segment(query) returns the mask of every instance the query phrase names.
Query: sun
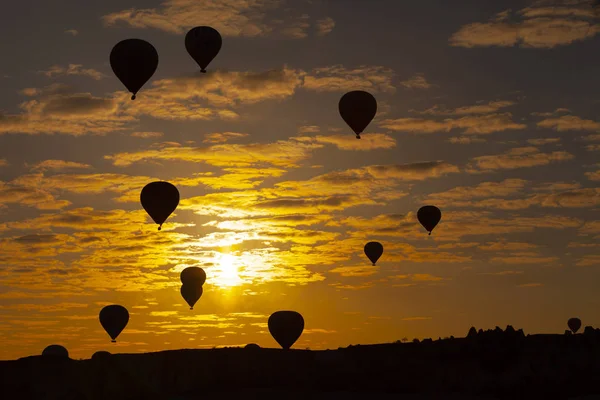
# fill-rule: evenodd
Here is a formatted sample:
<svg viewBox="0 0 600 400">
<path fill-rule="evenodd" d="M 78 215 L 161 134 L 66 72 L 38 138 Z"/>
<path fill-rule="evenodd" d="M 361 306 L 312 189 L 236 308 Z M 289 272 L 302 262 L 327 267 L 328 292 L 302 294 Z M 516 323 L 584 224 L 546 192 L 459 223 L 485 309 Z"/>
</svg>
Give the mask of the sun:
<svg viewBox="0 0 600 400">
<path fill-rule="evenodd" d="M 240 262 L 239 257 L 226 253 L 217 253 L 215 256 L 215 261 L 214 263 L 216 267 L 213 283 L 217 286 L 222 287 L 230 287 L 237 286 L 243 283 L 243 279 L 239 276 L 239 264 Z"/>
</svg>

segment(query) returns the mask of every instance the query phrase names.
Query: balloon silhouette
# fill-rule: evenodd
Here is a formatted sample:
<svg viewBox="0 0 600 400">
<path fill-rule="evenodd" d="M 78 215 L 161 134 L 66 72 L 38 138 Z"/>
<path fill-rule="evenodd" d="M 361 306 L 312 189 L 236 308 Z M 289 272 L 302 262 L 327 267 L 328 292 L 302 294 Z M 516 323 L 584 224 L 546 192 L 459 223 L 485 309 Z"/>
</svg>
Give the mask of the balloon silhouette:
<svg viewBox="0 0 600 400">
<path fill-rule="evenodd" d="M 283 349 L 289 349 L 297 340 L 302 334 L 304 327 L 304 319 L 298 312 L 292 311 L 277 311 L 270 316 L 268 320 L 268 327 L 270 332 L 273 337 Z"/>
<path fill-rule="evenodd" d="M 48 356 L 65 358 L 69 358 L 68 350 L 64 347 L 60 345 L 53 344 L 46 347 L 42 352 L 42 356 Z"/>
<path fill-rule="evenodd" d="M 424 206 L 419 209 L 417 213 L 417 217 L 422 226 L 429 232 L 430 236 L 432 231 L 435 228 L 441 219 L 441 211 L 437 207 L 430 205 Z"/>
<path fill-rule="evenodd" d="M 568 326 L 571 331 L 575 334 L 581 327 L 582 323 L 580 319 L 578 318 L 570 318 L 567 323 Z"/>
<path fill-rule="evenodd" d="M 375 266 L 377 261 L 381 256 L 383 253 L 383 247 L 381 243 L 377 242 L 368 242 L 364 247 L 364 251 L 367 256 L 372 263 L 373 266 Z"/>
<path fill-rule="evenodd" d="M 109 359 L 111 355 L 111 353 L 107 351 L 97 351 L 92 355 L 91 359 L 95 361 L 104 361 Z"/>
<path fill-rule="evenodd" d="M 102 326 L 111 338 L 113 343 L 115 343 L 116 339 L 126 326 L 129 320 L 129 314 L 126 308 L 120 305 L 110 305 L 104 307 L 100 312 L 99 319 Z"/>
<path fill-rule="evenodd" d="M 110 54 L 110 62 L 112 70 L 117 77 L 132 94 L 131 100 L 135 100 L 137 93 L 146 82 L 150 79 L 157 69 L 158 63 L 158 53 L 152 44 L 146 41 L 139 39 L 126 39 L 116 44 L 113 48 Z"/>
<path fill-rule="evenodd" d="M 375 117 L 377 110 L 377 101 L 370 93 L 363 91 L 352 91 L 343 95 L 339 102 L 339 112 L 342 118 L 350 127 L 355 133 L 357 139 L 360 139 L 360 135 L 373 119 Z"/>
<path fill-rule="evenodd" d="M 141 191 L 140 200 L 143 207 L 151 217 L 159 226 L 158 230 L 161 230 L 162 225 L 171 214 L 178 206 L 180 198 L 177 188 L 169 182 L 159 181 L 147 184 Z"/>
<path fill-rule="evenodd" d="M 187 284 L 183 284 L 181 287 L 180 292 L 185 301 L 187 302 L 190 307 L 191 311 L 198 300 L 199 300 L 203 293 L 203 289 L 201 285 Z"/>
<path fill-rule="evenodd" d="M 259 350 L 261 348 L 258 344 L 252 343 L 248 343 L 250 344 L 245 345 L 244 349 L 253 350 Z"/>
<path fill-rule="evenodd" d="M 206 73 L 206 68 L 219 52 L 222 45 L 222 38 L 218 31 L 211 27 L 205 26 L 200 26 L 193 28 L 187 32 L 185 39 L 185 46 L 187 51 L 190 55 L 198 64 L 201 68 L 201 73 Z"/>
<path fill-rule="evenodd" d="M 205 271 L 201 268 L 197 267 L 187 267 L 182 271 L 180 275 L 180 279 L 183 285 L 197 285 L 201 286 L 205 283 L 206 279 L 206 275 Z"/>
</svg>

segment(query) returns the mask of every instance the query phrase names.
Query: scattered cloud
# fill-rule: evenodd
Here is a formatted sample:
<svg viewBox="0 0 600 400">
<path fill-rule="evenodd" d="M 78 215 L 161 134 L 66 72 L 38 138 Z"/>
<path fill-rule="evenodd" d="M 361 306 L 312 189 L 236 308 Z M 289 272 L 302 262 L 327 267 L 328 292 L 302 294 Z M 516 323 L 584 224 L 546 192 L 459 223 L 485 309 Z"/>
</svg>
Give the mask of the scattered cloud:
<svg viewBox="0 0 600 400">
<path fill-rule="evenodd" d="M 502 101 L 492 101 L 487 103 L 479 102 L 473 105 L 465 106 L 453 109 L 449 109 L 444 106 L 436 105 L 423 111 L 419 111 L 411 110 L 411 111 L 419 114 L 430 115 L 458 116 L 491 114 L 496 113 L 502 109 L 516 105 L 518 103 L 511 101 Z"/>
<path fill-rule="evenodd" d="M 293 139 L 303 142 L 325 144 L 330 144 L 334 145 L 341 150 L 365 151 L 377 149 L 388 149 L 396 147 L 396 140 L 387 134 L 375 133 L 367 133 L 362 135 L 360 140 L 358 140 L 352 135 L 343 135 L 341 134 L 325 136 L 319 135 L 312 137 L 296 137 Z"/>
<path fill-rule="evenodd" d="M 552 129 L 559 132 L 577 130 L 591 131 L 596 132 L 600 131 L 600 122 L 596 122 L 592 120 L 586 120 L 576 116 L 566 115 L 556 118 L 551 118 L 545 119 L 537 123 L 537 127 Z"/>
<path fill-rule="evenodd" d="M 427 81 L 423 73 L 419 73 L 408 79 L 399 83 L 403 86 L 408 89 L 428 89 L 435 86 Z"/>
<path fill-rule="evenodd" d="M 131 134 L 132 137 L 145 138 L 158 138 L 163 136 L 164 134 L 163 132 L 147 131 L 136 131 Z"/>
<path fill-rule="evenodd" d="M 363 90 L 375 92 L 387 92 L 391 93 L 395 92 L 395 87 L 392 82 L 395 75 L 392 69 L 381 66 L 360 66 L 356 68 L 350 69 L 340 65 L 312 69 L 312 72 L 304 77 L 303 89 L 312 90 L 319 92 L 334 91 L 344 92 L 350 90 Z"/>
<path fill-rule="evenodd" d="M 292 15 L 288 9 L 283 10 L 285 15 L 278 18 L 271 17 L 270 12 L 281 7 L 282 3 L 276 0 L 224 0 L 217 2 L 210 0 L 167 0 L 162 3 L 160 7 L 140 9 L 132 8 L 112 13 L 102 17 L 105 24 L 109 26 L 121 23 L 140 29 L 145 28 L 156 29 L 175 34 L 182 34 L 193 27 L 201 25 L 208 25 L 212 26 L 225 36 L 241 36 L 254 37 L 279 33 L 294 38 L 306 37 L 308 29 L 311 25 L 310 17 L 306 14 L 300 14 Z M 326 34 L 333 29 L 334 24 L 331 18 L 317 20 L 317 31 L 322 34 Z"/>
<path fill-rule="evenodd" d="M 335 22 L 332 18 L 328 17 L 327 18 L 318 20 L 316 23 L 317 33 L 318 36 L 322 36 L 326 35 L 332 31 L 333 30 L 335 26 Z"/>
<path fill-rule="evenodd" d="M 501 113 L 497 112 L 503 108 L 510 107 L 516 103 L 508 101 L 495 101 L 484 104 L 478 104 L 452 109 L 447 109 L 442 106 L 435 106 L 424 111 L 420 111 L 411 110 L 411 112 L 433 116 L 453 116 L 454 118 L 437 119 L 427 118 L 410 118 L 388 119 L 381 121 L 380 126 L 394 131 L 416 133 L 426 133 L 449 132 L 455 129 L 461 129 L 463 134 L 469 134 L 476 135 L 487 134 L 509 130 L 518 130 L 526 128 L 525 124 L 518 123 L 513 120 L 512 114 L 508 112 Z"/>
<path fill-rule="evenodd" d="M 56 171 L 74 169 L 87 169 L 92 168 L 91 165 L 82 163 L 60 160 L 45 160 L 34 165 L 31 169 L 33 171 L 43 171 L 52 170 Z"/>
<path fill-rule="evenodd" d="M 538 48 L 547 49 L 567 45 L 594 37 L 600 30 L 599 25 L 595 23 L 593 13 L 588 4 L 576 1 L 567 1 L 549 6 L 539 3 L 522 9 L 514 13 L 510 10 L 503 11 L 487 22 L 477 22 L 464 25 L 450 37 L 449 42 L 451 46 L 470 48 L 495 46 L 502 47 L 510 47 L 517 46 L 525 48 Z"/>
<path fill-rule="evenodd" d="M 531 139 L 527 140 L 527 143 L 535 146 L 539 146 L 549 144 L 555 144 L 560 142 L 562 140 L 559 138 L 540 138 L 538 139 Z"/>
<path fill-rule="evenodd" d="M 387 178 L 397 179 L 405 181 L 417 181 L 432 178 L 436 178 L 453 173 L 458 173 L 459 170 L 457 166 L 441 161 L 434 161 L 430 162 L 424 162 L 407 164 L 389 165 L 373 165 L 364 168 L 374 177 L 380 179 L 389 179 Z"/>
<path fill-rule="evenodd" d="M 250 135 L 244 133 L 228 132 L 221 133 L 209 133 L 204 135 L 203 143 L 224 143 L 237 138 L 246 137 Z"/>
<path fill-rule="evenodd" d="M 110 160 L 116 166 L 125 167 L 136 163 L 152 161 L 182 161 L 198 163 L 205 163 L 210 165 L 226 167 L 242 167 L 268 165 L 293 168 L 297 167 L 298 163 L 308 158 L 312 150 L 323 147 L 319 144 L 311 144 L 290 140 L 281 140 L 271 143 L 226 144 L 218 144 L 202 147 L 166 146 L 160 149 L 150 149 L 137 152 L 121 153 L 105 156 L 105 159 Z"/>
<path fill-rule="evenodd" d="M 99 134 L 105 134 L 123 129 L 126 123 L 134 121 L 134 118 L 117 113 L 119 102 L 118 97 L 100 97 L 94 96 L 89 93 L 71 93 L 68 87 L 55 84 L 42 89 L 30 88 L 24 89 L 21 93 L 36 98 L 20 103 L 21 114 L 4 115 L 0 114 L 0 133 L 49 134 L 58 133 L 78 136 L 92 133 Z"/>
<path fill-rule="evenodd" d="M 427 198 L 427 202 L 439 204 L 448 204 L 468 200 L 485 198 L 502 196 L 503 197 L 510 196 L 521 192 L 529 182 L 521 179 L 506 179 L 499 182 L 484 182 L 475 186 L 457 187 L 444 192 L 430 194 Z"/>
<path fill-rule="evenodd" d="M 99 80 L 107 76 L 102 73 L 94 69 L 90 68 L 85 68 L 80 64 L 70 64 L 66 67 L 55 65 L 44 71 L 38 71 L 42 74 L 50 78 L 62 76 L 85 76 L 91 78 L 95 80 Z"/>
<path fill-rule="evenodd" d="M 69 30 L 65 30 L 64 33 L 72 36 L 76 36 L 80 33 L 77 30 L 73 29 L 67 29 Z"/>
<path fill-rule="evenodd" d="M 481 143 L 485 143 L 486 141 L 487 140 L 481 138 L 475 137 L 464 136 L 462 137 L 451 137 L 448 141 L 453 144 L 466 144 Z"/>
<path fill-rule="evenodd" d="M 490 172 L 499 170 L 523 168 L 529 167 L 542 166 L 557 162 L 569 161 L 575 157 L 571 154 L 564 151 L 559 151 L 548 153 L 544 153 L 535 147 L 522 147 L 518 148 L 513 148 L 503 154 L 474 157 L 467 168 L 467 172 L 472 173 Z"/>
</svg>

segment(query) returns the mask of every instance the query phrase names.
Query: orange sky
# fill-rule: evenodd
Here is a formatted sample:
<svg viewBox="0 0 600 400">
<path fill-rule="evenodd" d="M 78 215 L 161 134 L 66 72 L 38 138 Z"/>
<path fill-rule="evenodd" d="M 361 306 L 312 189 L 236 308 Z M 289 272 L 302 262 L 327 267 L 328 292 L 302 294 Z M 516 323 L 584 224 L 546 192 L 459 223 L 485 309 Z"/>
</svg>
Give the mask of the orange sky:
<svg viewBox="0 0 600 400">
<path fill-rule="evenodd" d="M 7 23 L 1 26 L 3 59 L 0 69 L 0 360 L 38 354 L 47 344 L 63 344 L 74 358 L 86 358 L 96 351 L 137 352 L 256 343 L 276 347 L 265 326 L 270 313 L 284 308 L 302 312 L 307 327 L 295 347 L 316 349 L 426 337 L 465 336 L 469 327 L 490 328 L 511 324 L 528 332 L 564 332 L 568 317 L 579 316 L 585 325 L 600 325 L 598 313 L 600 172 L 597 155 L 600 148 L 598 22 L 588 1 L 509 1 L 483 6 L 479 0 L 403 2 L 385 1 L 175 0 L 124 5 L 119 1 L 54 5 L 38 0 L 38 7 L 12 2 Z M 152 42 L 160 54 L 158 71 L 133 102 L 107 64 L 113 44 L 133 36 Z M 165 179 L 179 187 L 181 202 L 160 233 L 139 204 L 139 193 L 146 183 Z M 379 114 L 358 141 L 340 117 L 336 105 L 344 92 L 361 89 L 376 95 Z M 201 77 L 183 45 L 188 28 L 208 24 L 222 32 L 224 48 Z M 181 269 L 199 265 L 208 273 L 203 296 L 191 312 L 179 294 Z M 97 320 L 102 306 L 117 303 L 129 308 L 130 323 L 113 345 Z M 436 204 L 444 214 L 432 237 L 418 224 L 415 212 L 424 204 Z M 386 251 L 375 267 L 362 252 L 365 242 L 381 241 Z"/>
</svg>

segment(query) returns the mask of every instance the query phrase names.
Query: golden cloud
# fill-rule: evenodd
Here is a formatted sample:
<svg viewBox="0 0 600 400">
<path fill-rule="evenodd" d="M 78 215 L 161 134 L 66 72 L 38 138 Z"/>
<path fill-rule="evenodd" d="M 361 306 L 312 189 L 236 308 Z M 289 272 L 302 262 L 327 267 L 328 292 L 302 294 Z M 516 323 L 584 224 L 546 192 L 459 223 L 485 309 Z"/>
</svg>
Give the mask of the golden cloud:
<svg viewBox="0 0 600 400">
<path fill-rule="evenodd" d="M 224 132 L 222 133 L 209 133 L 204 135 L 203 143 L 224 143 L 229 141 L 233 139 L 245 137 L 250 136 L 245 133 L 229 132 Z"/>
<path fill-rule="evenodd" d="M 400 82 L 402 86 L 408 89 L 428 89 L 435 86 L 427 81 L 423 73 L 419 73 L 404 81 Z"/>
<path fill-rule="evenodd" d="M 526 128 L 526 125 L 514 122 L 511 113 L 504 113 L 500 114 L 493 114 L 478 116 L 467 116 L 455 119 L 445 119 L 440 121 L 418 118 L 410 118 L 388 119 L 382 121 L 378 126 L 394 131 L 414 133 L 426 133 L 449 132 L 455 129 L 462 129 L 464 134 L 488 134 L 510 130 L 518 130 Z"/>
<path fill-rule="evenodd" d="M 484 114 L 491 114 L 496 113 L 502 109 L 516 105 L 518 103 L 511 101 L 499 101 L 491 101 L 485 104 L 483 102 L 479 102 L 475 105 L 465 106 L 453 109 L 448 109 L 444 106 L 436 105 L 430 108 L 420 112 L 414 110 L 410 110 L 411 112 L 415 112 L 419 114 L 430 115 L 447 115 L 458 116 Z"/>
<path fill-rule="evenodd" d="M 304 81 L 303 88 L 309 90 L 314 90 L 319 92 L 326 91 L 338 91 L 342 92 L 352 90 L 362 90 L 378 92 L 387 92 L 391 93 L 396 92 L 392 82 L 395 75 L 392 69 L 380 66 L 360 66 L 353 69 L 349 69 L 341 65 L 335 65 L 327 67 L 313 69 L 311 74 L 305 76 Z"/>
<path fill-rule="evenodd" d="M 510 22 L 511 10 L 500 13 L 488 22 L 481 23 L 477 22 L 465 25 L 452 35 L 449 40 L 451 46 L 471 48 L 476 47 L 487 47 L 491 46 L 506 47 L 516 46 L 534 48 L 552 48 L 566 45 L 594 37 L 600 30 L 599 25 L 593 21 L 593 14 L 589 6 L 581 7 L 577 2 L 565 3 L 556 7 L 535 6 L 522 9 L 514 16 L 514 20 Z"/>
<path fill-rule="evenodd" d="M 112 161 L 114 165 L 124 167 L 134 163 L 160 160 L 167 161 L 182 161 L 200 163 L 204 163 L 215 166 L 230 167 L 242 167 L 268 165 L 291 168 L 297 167 L 298 163 L 308 158 L 313 149 L 322 148 L 321 144 L 309 144 L 291 140 L 280 140 L 274 143 L 220 144 L 204 147 L 164 147 L 159 150 L 149 150 L 127 153 L 121 153 L 105 156 L 105 159 Z"/>
<path fill-rule="evenodd" d="M 466 170 L 470 173 L 474 173 L 489 172 L 499 170 L 542 166 L 557 162 L 567 161 L 574 158 L 573 154 L 563 151 L 559 151 L 548 153 L 542 153 L 535 147 L 522 147 L 518 148 L 513 148 L 503 154 L 474 157 Z"/>
<path fill-rule="evenodd" d="M 55 65 L 44 71 L 40 71 L 38 72 L 50 78 L 61 76 L 75 75 L 76 76 L 85 76 L 91 78 L 95 80 L 99 80 L 107 76 L 102 73 L 94 69 L 90 68 L 83 68 L 83 65 L 79 64 L 70 64 L 66 67 Z"/>
<path fill-rule="evenodd" d="M 363 151 L 367 151 L 377 149 L 385 149 L 394 148 L 396 145 L 396 140 L 387 134 L 377 133 L 368 133 L 362 135 L 360 140 L 358 140 L 352 135 L 344 135 L 340 134 L 327 136 L 319 135 L 313 137 L 307 136 L 293 138 L 299 142 L 310 143 L 331 144 L 336 146 L 339 150 Z"/>
<path fill-rule="evenodd" d="M 32 167 L 32 171 L 60 170 L 71 169 L 87 169 L 92 168 L 91 165 L 82 163 L 68 161 L 62 160 L 47 160 L 37 163 Z"/>
<path fill-rule="evenodd" d="M 102 16 L 104 23 L 110 26 L 122 22 L 134 28 L 151 28 L 177 34 L 184 34 L 186 30 L 199 25 L 208 25 L 212 26 L 225 36 L 261 36 L 277 32 L 293 38 L 307 37 L 307 30 L 311 25 L 308 15 L 288 15 L 290 10 L 282 10 L 287 14 L 280 18 L 267 19 L 268 11 L 280 8 L 281 2 L 274 0 L 225 0 L 217 2 L 209 0 L 167 0 L 162 3 L 160 8 L 128 9 Z M 316 21 L 318 33 L 323 36 L 334 28 L 334 22 L 330 17 Z"/>
<path fill-rule="evenodd" d="M 555 130 L 559 132 L 566 131 L 576 130 L 593 131 L 600 131 L 600 123 L 592 120 L 587 120 L 576 116 L 568 115 L 555 118 L 551 118 L 545 119 L 537 123 L 537 127 L 547 128 Z"/>
<path fill-rule="evenodd" d="M 161 137 L 165 134 L 161 132 L 145 131 L 136 131 L 131 134 L 132 137 L 145 138 L 157 138 Z"/>
</svg>

